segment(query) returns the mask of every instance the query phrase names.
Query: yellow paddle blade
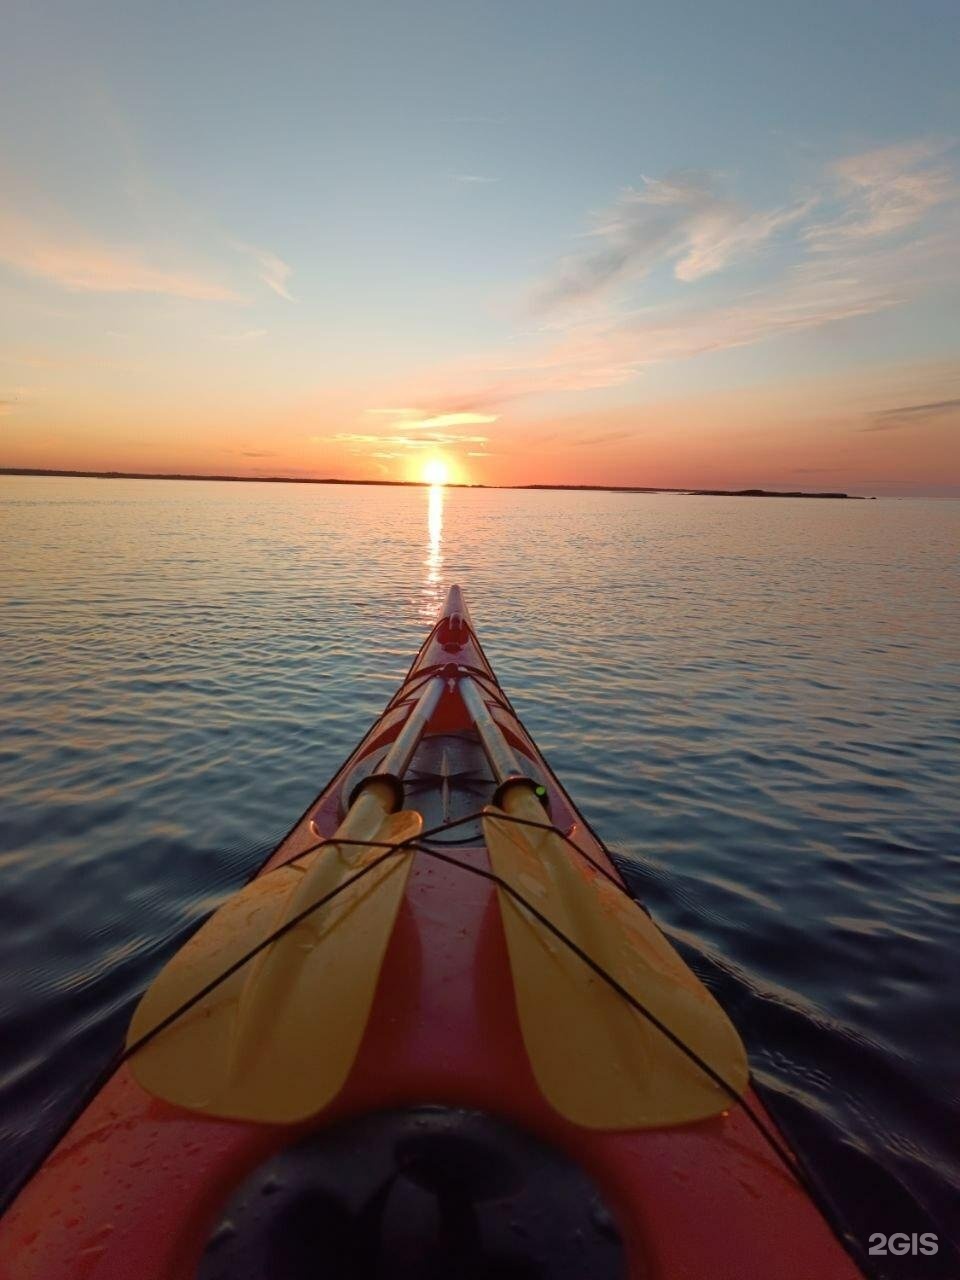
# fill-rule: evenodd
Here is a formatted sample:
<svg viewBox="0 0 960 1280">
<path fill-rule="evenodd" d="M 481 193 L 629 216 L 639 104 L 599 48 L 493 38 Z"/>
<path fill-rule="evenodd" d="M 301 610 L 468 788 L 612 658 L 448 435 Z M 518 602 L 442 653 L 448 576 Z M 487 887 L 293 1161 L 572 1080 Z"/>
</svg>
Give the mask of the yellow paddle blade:
<svg viewBox="0 0 960 1280">
<path fill-rule="evenodd" d="M 133 1055 L 130 1068 L 144 1089 L 171 1103 L 215 1116 L 275 1123 L 295 1123 L 318 1113 L 337 1095 L 347 1078 L 359 1048 L 378 983 L 383 958 L 404 893 L 413 855 L 408 850 L 390 856 L 253 958 Z M 364 792 L 337 832 L 339 843 L 324 846 L 295 866 L 282 867 L 256 880 L 227 902 L 164 968 L 138 1005 L 127 1037 L 130 1046 L 284 924 L 381 856 L 385 850 L 347 844 L 348 838 L 399 843 L 416 837 L 422 828 L 421 814 L 406 810 L 386 817 L 375 796 Z"/>
<path fill-rule="evenodd" d="M 504 889 L 498 889 L 523 1038 L 535 1077 L 545 1098 L 563 1117 L 585 1128 L 619 1130 L 671 1126 L 711 1117 L 732 1106 L 730 1096 Z M 748 1063 L 740 1037 L 723 1011 L 642 910 L 570 848 L 558 834 L 510 823 L 499 808 L 485 808 L 484 831 L 493 871 L 578 946 L 741 1094 L 748 1085 Z M 512 787 L 504 797 L 504 805 L 513 815 L 542 824 L 546 819 L 542 808 L 528 787 Z"/>
</svg>

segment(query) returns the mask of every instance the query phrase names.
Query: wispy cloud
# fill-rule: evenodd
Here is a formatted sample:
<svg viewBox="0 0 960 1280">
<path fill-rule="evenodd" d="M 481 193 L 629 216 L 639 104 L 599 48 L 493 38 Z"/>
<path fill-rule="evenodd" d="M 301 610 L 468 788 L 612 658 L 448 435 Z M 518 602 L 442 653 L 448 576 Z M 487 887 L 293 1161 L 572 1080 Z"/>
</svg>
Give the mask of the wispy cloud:
<svg viewBox="0 0 960 1280">
<path fill-rule="evenodd" d="M 366 415 L 390 418 L 382 431 L 356 432 L 343 432 L 326 438 L 342 446 L 361 451 L 369 451 L 372 445 L 380 448 L 372 456 L 397 458 L 407 451 L 442 448 L 455 451 L 470 445 L 487 445 L 487 436 L 466 434 L 461 429 L 496 423 L 498 414 L 458 409 L 449 412 L 429 413 L 417 408 L 402 408 L 369 408 L 364 411 Z M 314 437 L 317 442 L 324 438 Z"/>
<path fill-rule="evenodd" d="M 816 270 L 800 264 L 775 286 L 749 293 L 726 305 L 686 304 L 594 318 L 551 333 L 553 341 L 520 357 L 480 360 L 473 369 L 464 369 L 437 393 L 437 401 L 471 406 L 474 411 L 494 409 L 519 398 L 542 394 L 592 390 L 626 384 L 636 379 L 650 365 L 692 358 L 706 353 L 741 347 L 871 314 L 893 307 L 909 295 L 910 282 L 896 278 L 891 265 L 890 275 L 868 271 L 853 279 L 823 263 Z"/>
<path fill-rule="evenodd" d="M 565 259 L 535 293 L 534 307 L 546 312 L 575 303 L 590 302 L 617 284 L 642 278 L 658 264 L 671 262 L 676 279 L 691 282 L 718 271 L 759 248 L 780 230 L 800 220 L 813 205 L 809 200 L 771 211 L 753 212 L 719 194 L 712 176 L 695 172 L 662 179 L 644 178 L 641 187 L 628 189 L 612 207 L 596 219 L 594 227 L 587 233 L 590 247 Z"/>
<path fill-rule="evenodd" d="M 872 423 L 860 429 L 865 432 L 880 432 L 900 429 L 946 417 L 956 417 L 960 421 L 960 398 L 892 408 L 875 412 L 872 416 Z"/>
<path fill-rule="evenodd" d="M 311 436 L 312 443 L 330 443 L 347 450 L 382 459 L 394 459 L 440 449 L 453 453 L 473 451 L 477 456 L 481 456 L 477 451 L 486 449 L 488 438 L 485 434 L 475 434 L 468 429 L 496 422 L 498 414 L 457 408 L 448 412 L 428 413 L 418 407 L 394 408 L 371 408 L 364 411 L 366 417 L 389 418 L 380 429 L 345 431 L 326 436 Z"/>
<path fill-rule="evenodd" d="M 427 435 L 413 437 L 400 434 L 382 434 L 342 432 L 326 437 L 311 437 L 313 442 L 318 443 L 329 441 L 366 450 L 372 445 L 385 446 L 403 450 L 416 450 L 467 444 L 487 444 L 487 436 L 466 436 L 457 434 L 431 433 Z"/>
<path fill-rule="evenodd" d="M 497 414 L 471 412 L 451 412 L 429 417 L 408 425 L 415 426 L 419 429 L 438 429 L 465 426 L 489 424 L 497 420 Z"/>
<path fill-rule="evenodd" d="M 890 235 L 915 225 L 932 209 L 956 194 L 956 185 L 949 169 L 940 162 L 945 149 L 942 143 L 917 141 L 908 144 L 871 150 L 839 160 L 831 166 L 831 173 L 838 186 L 840 199 L 847 206 L 837 219 L 808 228 L 807 238 L 812 248 L 819 251 L 837 250 L 863 240 Z"/>
<path fill-rule="evenodd" d="M 470 173 L 458 173 L 453 175 L 454 179 L 459 182 L 466 184 L 482 185 L 495 184 L 501 180 L 496 177 L 488 176 Z"/>
<path fill-rule="evenodd" d="M 274 252 L 242 241 L 234 241 L 233 245 L 235 249 L 252 257 L 257 265 L 259 278 L 263 284 L 279 296 L 290 302 L 296 301 L 287 288 L 287 283 L 293 273 L 292 268 Z"/>
<path fill-rule="evenodd" d="M 612 387 L 633 381 L 650 365 L 754 344 L 861 318 L 895 308 L 960 275 L 960 237 L 956 233 L 956 188 L 940 171 L 940 150 L 928 143 L 841 160 L 824 175 L 823 190 L 769 211 L 752 212 L 717 194 L 717 181 L 699 174 L 645 182 L 641 188 L 629 191 L 593 226 L 585 252 L 562 261 L 535 292 L 534 305 L 550 316 L 537 332 L 519 335 L 509 350 L 470 362 L 434 381 L 436 390 L 420 400 L 435 405 L 434 412 L 488 412 L 520 397 Z M 702 279 L 733 265 L 785 231 L 776 277 L 759 289 L 732 271 L 706 294 L 697 287 Z M 657 284 L 668 299 L 654 307 L 630 306 L 615 286 L 639 281 L 656 266 L 669 265 L 675 283 Z M 828 245 L 824 223 L 813 221 L 834 197 L 839 171 L 851 225 L 870 227 L 870 234 L 844 235 Z M 884 233 L 913 219 L 913 235 L 890 242 Z"/>
<path fill-rule="evenodd" d="M 241 451 L 241 456 L 252 458 L 268 458 L 278 456 L 277 452 L 261 451 Z"/>
<path fill-rule="evenodd" d="M 9 211 L 0 214 L 0 261 L 22 273 L 43 278 L 71 291 L 110 293 L 137 293 L 167 295 L 200 301 L 237 302 L 242 300 L 233 290 L 196 272 L 164 268 L 147 261 L 142 251 L 103 244 L 75 232 L 56 234 L 46 232 L 35 223 Z"/>
<path fill-rule="evenodd" d="M 367 409 L 365 413 L 390 416 L 406 430 L 424 430 L 488 424 L 496 421 L 498 415 L 468 411 L 459 411 L 429 415 L 425 415 L 422 409 Z"/>
</svg>

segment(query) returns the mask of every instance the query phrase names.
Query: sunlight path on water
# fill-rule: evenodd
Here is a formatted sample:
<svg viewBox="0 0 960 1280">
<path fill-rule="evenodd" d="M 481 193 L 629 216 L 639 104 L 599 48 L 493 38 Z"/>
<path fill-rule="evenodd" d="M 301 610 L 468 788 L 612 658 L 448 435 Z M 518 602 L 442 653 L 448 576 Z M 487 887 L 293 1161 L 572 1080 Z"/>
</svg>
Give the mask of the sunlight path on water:
<svg viewBox="0 0 960 1280">
<path fill-rule="evenodd" d="M 446 591 L 446 585 L 443 581 L 443 524 L 445 485 L 432 483 L 427 489 L 427 521 L 428 535 L 422 608 L 419 613 L 430 626 L 435 620 Z"/>
</svg>

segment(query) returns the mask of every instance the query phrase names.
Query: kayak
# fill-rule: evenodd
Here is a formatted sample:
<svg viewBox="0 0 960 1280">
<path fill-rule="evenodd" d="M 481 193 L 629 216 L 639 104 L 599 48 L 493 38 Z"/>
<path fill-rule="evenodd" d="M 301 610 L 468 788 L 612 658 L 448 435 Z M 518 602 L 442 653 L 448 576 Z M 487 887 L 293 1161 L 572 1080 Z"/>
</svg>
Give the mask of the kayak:
<svg viewBox="0 0 960 1280">
<path fill-rule="evenodd" d="M 846 1280 L 860 1275 L 802 1167 L 751 1086 L 746 1052 L 731 1021 L 624 886 L 614 863 L 525 730 L 480 646 L 460 588 L 455 586 L 401 686 L 363 740 L 245 888 L 227 900 L 168 962 L 142 997 L 110 1075 L 22 1188 L 0 1224 L 0 1275 L 8 1280 L 304 1280 L 308 1277 L 627 1278 L 634 1280 Z"/>
</svg>

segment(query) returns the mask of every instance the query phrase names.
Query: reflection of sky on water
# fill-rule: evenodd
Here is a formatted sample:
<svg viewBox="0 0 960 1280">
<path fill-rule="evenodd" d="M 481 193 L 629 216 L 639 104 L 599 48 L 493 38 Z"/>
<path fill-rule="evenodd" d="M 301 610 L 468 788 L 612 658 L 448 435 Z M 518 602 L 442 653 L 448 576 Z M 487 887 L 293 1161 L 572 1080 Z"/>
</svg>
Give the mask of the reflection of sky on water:
<svg viewBox="0 0 960 1280">
<path fill-rule="evenodd" d="M 424 582 L 422 615 L 432 623 L 440 606 L 444 587 L 442 580 L 443 557 L 442 552 L 443 514 L 445 488 L 438 484 L 427 487 L 427 520 L 428 534 L 427 549 L 424 564 L 426 570 Z"/>
</svg>

